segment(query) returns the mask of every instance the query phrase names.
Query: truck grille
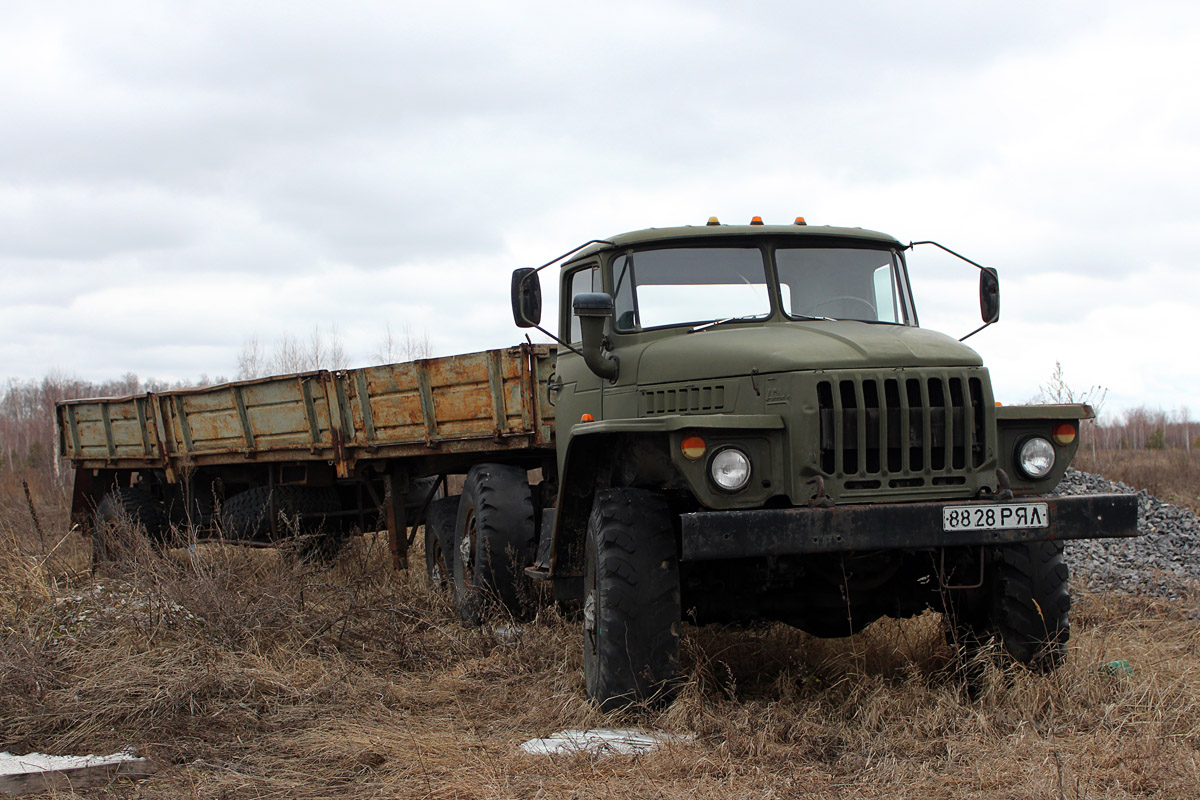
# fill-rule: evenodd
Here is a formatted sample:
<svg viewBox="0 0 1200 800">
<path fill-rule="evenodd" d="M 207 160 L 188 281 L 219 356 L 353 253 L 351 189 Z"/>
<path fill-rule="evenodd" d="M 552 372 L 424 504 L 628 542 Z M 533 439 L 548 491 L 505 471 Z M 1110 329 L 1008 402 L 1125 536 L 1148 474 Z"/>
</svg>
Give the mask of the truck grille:
<svg viewBox="0 0 1200 800">
<path fill-rule="evenodd" d="M 987 456 L 986 431 L 990 392 L 980 373 L 924 372 L 916 374 L 890 373 L 886 376 L 856 376 L 820 381 L 817 386 L 820 427 L 820 470 L 830 476 L 846 476 L 846 489 L 874 489 L 882 487 L 893 488 L 965 484 L 965 474 L 981 467 Z"/>
</svg>

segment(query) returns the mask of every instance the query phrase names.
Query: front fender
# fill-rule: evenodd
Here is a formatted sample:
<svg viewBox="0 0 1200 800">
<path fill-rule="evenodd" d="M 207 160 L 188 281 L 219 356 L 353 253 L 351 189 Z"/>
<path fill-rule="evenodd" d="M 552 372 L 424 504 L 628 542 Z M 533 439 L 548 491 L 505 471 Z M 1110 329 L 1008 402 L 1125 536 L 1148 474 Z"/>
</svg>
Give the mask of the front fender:
<svg viewBox="0 0 1200 800">
<path fill-rule="evenodd" d="M 544 564 L 554 577 L 573 576 L 582 565 L 582 545 L 594 495 L 597 491 L 614 486 L 640 486 L 657 489 L 686 485 L 696 494 L 696 476 L 684 474 L 674 462 L 670 443 L 684 431 L 720 431 L 731 434 L 784 430 L 784 419 L 778 415 L 676 415 L 575 423 L 568 432 L 553 525 L 550 531 L 549 564 Z"/>
<path fill-rule="evenodd" d="M 998 465 L 1009 477 L 1014 494 L 1049 493 L 1061 481 L 1078 448 L 1081 421 L 1095 418 L 1094 412 L 1090 406 L 1083 404 L 1044 404 L 1040 405 L 1002 406 L 996 408 L 998 448 Z M 1026 478 L 1016 466 L 1018 448 L 1031 436 L 1041 436 L 1051 440 L 1055 449 L 1055 465 L 1046 477 L 1037 481 Z M 1074 439 L 1065 445 L 1053 438 L 1055 427 L 1064 423 L 1072 425 L 1075 431 Z"/>
</svg>

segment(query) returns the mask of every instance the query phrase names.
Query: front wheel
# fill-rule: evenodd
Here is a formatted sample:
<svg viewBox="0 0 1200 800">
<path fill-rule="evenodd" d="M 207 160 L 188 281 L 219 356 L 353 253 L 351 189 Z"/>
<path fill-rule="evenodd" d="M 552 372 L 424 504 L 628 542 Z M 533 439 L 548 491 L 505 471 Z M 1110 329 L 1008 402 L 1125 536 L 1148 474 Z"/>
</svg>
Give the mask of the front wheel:
<svg viewBox="0 0 1200 800">
<path fill-rule="evenodd" d="M 598 493 L 588 524 L 585 551 L 584 644 L 585 683 L 588 696 L 606 712 L 638 702 L 668 703 L 678 689 L 681 617 L 679 569 L 671 512 L 664 498 L 652 492 L 638 489 L 616 489 Z"/>
<path fill-rule="evenodd" d="M 984 585 L 973 595 L 961 596 L 950 612 L 959 641 L 973 650 L 994 638 L 1012 660 L 1041 672 L 1048 672 L 1059 666 L 1065 657 L 1070 631 L 1069 623 L 1070 597 L 1068 589 L 1069 569 L 1063 558 L 1062 542 L 1043 541 L 999 545 L 991 548 Z"/>
</svg>

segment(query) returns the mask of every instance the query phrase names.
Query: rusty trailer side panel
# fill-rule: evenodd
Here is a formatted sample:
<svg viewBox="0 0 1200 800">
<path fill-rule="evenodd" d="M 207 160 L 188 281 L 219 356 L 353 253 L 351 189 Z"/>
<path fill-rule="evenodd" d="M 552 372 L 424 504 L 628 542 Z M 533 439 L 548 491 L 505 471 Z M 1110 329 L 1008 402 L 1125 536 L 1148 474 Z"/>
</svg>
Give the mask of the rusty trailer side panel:
<svg viewBox="0 0 1200 800">
<path fill-rule="evenodd" d="M 553 369 L 554 347 L 528 344 L 510 348 L 335 372 L 319 371 L 252 380 L 199 389 L 179 390 L 128 397 L 66 401 L 57 406 L 60 455 L 81 469 L 163 469 L 172 483 L 183 468 L 258 462 L 326 461 L 335 465 L 341 478 L 350 476 L 358 462 L 445 453 L 476 453 L 553 448 L 553 407 L 546 402 L 545 383 Z"/>
</svg>

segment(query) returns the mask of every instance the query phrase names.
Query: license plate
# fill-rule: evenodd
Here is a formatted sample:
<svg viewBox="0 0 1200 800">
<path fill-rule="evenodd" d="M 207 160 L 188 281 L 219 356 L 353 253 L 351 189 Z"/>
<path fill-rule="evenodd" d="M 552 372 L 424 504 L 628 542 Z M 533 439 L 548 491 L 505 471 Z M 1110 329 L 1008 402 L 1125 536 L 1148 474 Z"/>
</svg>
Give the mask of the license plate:
<svg viewBox="0 0 1200 800">
<path fill-rule="evenodd" d="M 1049 519 L 1047 503 L 1026 503 L 1024 504 L 997 504 L 950 506 L 943 507 L 943 531 L 1042 528 L 1047 528 Z"/>
</svg>

